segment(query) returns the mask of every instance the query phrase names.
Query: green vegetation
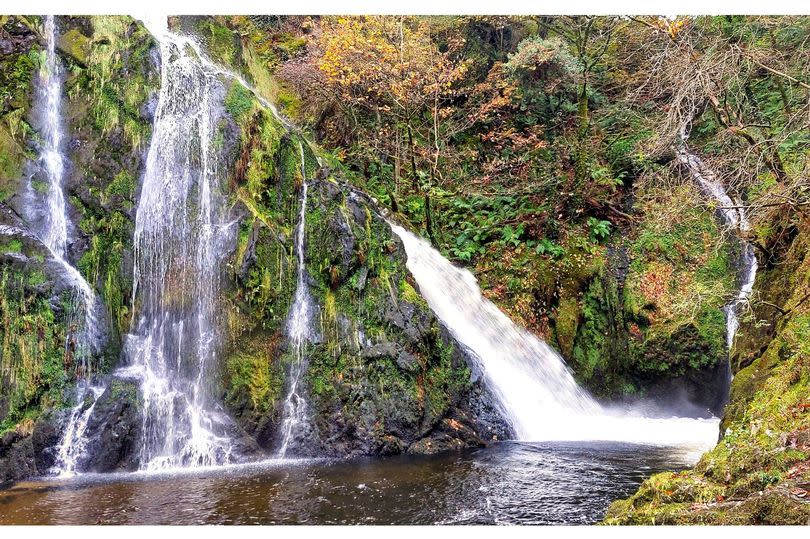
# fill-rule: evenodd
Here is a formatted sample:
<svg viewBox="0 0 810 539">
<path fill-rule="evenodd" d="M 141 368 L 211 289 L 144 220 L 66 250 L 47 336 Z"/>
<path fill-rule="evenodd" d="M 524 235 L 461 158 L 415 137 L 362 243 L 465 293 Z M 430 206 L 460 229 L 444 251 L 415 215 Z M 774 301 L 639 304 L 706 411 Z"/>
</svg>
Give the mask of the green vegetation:
<svg viewBox="0 0 810 539">
<path fill-rule="evenodd" d="M 47 293 L 37 288 L 46 282 L 44 275 L 39 269 L 27 273 L 19 273 L 4 267 L 0 276 L 0 359 L 3 393 L 0 399 L 0 407 L 6 410 L 0 420 L 0 434 L 26 422 L 29 429 L 33 422 L 43 411 L 61 407 L 63 403 L 62 393 L 76 367 L 70 346 L 66 342 L 64 312 L 56 312 L 50 305 Z"/>
<path fill-rule="evenodd" d="M 727 357 L 723 308 L 736 294 L 737 233 L 755 245 L 761 271 L 731 354 L 735 377 L 720 444 L 689 472 L 658 474 L 608 512 L 609 523 L 695 523 L 807 522 L 808 440 L 808 355 L 807 176 L 810 139 L 806 130 L 810 20 L 803 17 L 596 18 L 592 17 L 194 17 L 192 25 L 211 59 L 239 73 L 303 129 L 289 131 L 238 82 L 225 82 L 224 113 L 215 135 L 226 177 L 222 187 L 241 221 L 224 288 L 222 388 L 226 403 L 250 433 L 274 432 L 292 355 L 284 331 L 296 285 L 295 233 L 304 176 L 309 184 L 306 231 L 306 278 L 317 309 L 316 338 L 307 344 L 304 388 L 311 397 L 314 428 L 343 452 L 382 453 L 423 450 L 458 410 L 470 389 L 470 371 L 410 279 L 396 238 L 362 198 L 349 197 L 350 184 L 365 191 L 452 260 L 473 270 L 487 298 L 559 350 L 582 383 L 600 397 L 638 396 L 663 381 L 708 373 Z M 58 46 L 66 68 L 66 109 L 71 177 L 66 179 L 72 215 L 79 216 L 78 269 L 102 296 L 114 326 L 103 367 L 112 367 L 132 315 L 131 259 L 135 197 L 151 130 L 148 103 L 160 81 L 149 53 L 156 43 L 141 25 L 129 17 L 63 18 Z M 46 410 L 59 407 L 76 371 L 66 319 L 71 307 L 67 298 L 54 298 L 43 258 L 25 239 L 8 236 L 0 242 L 1 431 L 28 428 Z M 35 75 L 42 62 L 36 18 L 2 16 L 0 38 L 11 52 L 0 57 L 0 206 L 17 211 L 26 161 L 34 157 L 37 135 L 28 123 Z M 748 213 L 751 229 L 733 232 L 718 225 L 715 202 L 707 200 L 673 156 L 681 128 L 690 127 L 689 144 Z M 42 194 L 49 185 L 34 176 L 30 186 Z"/>
<path fill-rule="evenodd" d="M 105 136 L 121 133 L 132 147 L 141 149 L 150 136 L 151 124 L 142 117 L 141 108 L 157 82 L 151 66 L 148 52 L 155 42 L 143 26 L 128 17 L 112 16 L 91 17 L 93 37 L 83 37 L 76 28 L 68 30 L 69 35 L 73 35 L 73 41 L 90 42 L 82 46 L 82 50 L 86 49 L 86 60 L 73 58 L 76 64 L 69 68 L 76 78 L 69 90 L 72 100 L 85 99 L 89 102 L 88 116 L 92 119 L 93 127 Z"/>
<path fill-rule="evenodd" d="M 259 342 L 264 341 L 268 343 L 264 350 L 258 350 L 247 353 L 236 352 L 225 360 L 225 373 L 227 381 L 226 402 L 233 407 L 248 407 L 256 417 L 262 417 L 274 408 L 283 397 L 285 374 L 284 366 L 280 360 L 278 350 L 278 336 L 255 340 Z"/>
<path fill-rule="evenodd" d="M 646 481 L 638 492 L 628 499 L 616 502 L 611 507 L 606 518 L 606 523 L 659 524 L 709 523 L 715 524 L 806 524 L 810 513 L 802 497 L 806 495 L 805 485 L 810 477 L 810 436 L 810 403 L 807 399 L 810 383 L 808 364 L 810 353 L 810 316 L 803 314 L 793 317 L 759 359 L 738 373 L 734 381 L 734 391 L 745 411 L 736 419 L 728 424 L 723 438 L 716 448 L 704 455 L 693 471 L 659 474 Z M 750 388 L 750 378 L 760 376 L 759 382 Z M 741 395 L 738 390 L 747 387 Z"/>
</svg>

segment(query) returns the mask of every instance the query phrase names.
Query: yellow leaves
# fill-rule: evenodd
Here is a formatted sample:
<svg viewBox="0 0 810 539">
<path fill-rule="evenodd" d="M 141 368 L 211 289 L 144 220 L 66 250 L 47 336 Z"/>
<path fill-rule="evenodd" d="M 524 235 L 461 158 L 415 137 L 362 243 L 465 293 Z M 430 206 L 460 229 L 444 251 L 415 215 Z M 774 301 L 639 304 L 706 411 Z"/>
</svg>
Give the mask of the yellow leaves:
<svg viewBox="0 0 810 539">
<path fill-rule="evenodd" d="M 428 22 L 412 17 L 342 17 L 325 21 L 318 42 L 319 55 L 315 64 L 328 83 L 339 90 L 341 99 L 365 106 L 374 105 L 379 110 L 400 110 L 400 116 L 420 108 L 430 99 L 450 94 L 456 82 L 462 78 L 467 69 L 466 62 L 454 62 L 449 52 L 441 53 L 431 38 L 431 30 Z"/>
<path fill-rule="evenodd" d="M 672 20 L 660 17 L 654 21 L 654 25 L 665 32 L 674 40 L 683 29 L 685 26 L 688 19 L 684 18 L 677 18 Z"/>
</svg>

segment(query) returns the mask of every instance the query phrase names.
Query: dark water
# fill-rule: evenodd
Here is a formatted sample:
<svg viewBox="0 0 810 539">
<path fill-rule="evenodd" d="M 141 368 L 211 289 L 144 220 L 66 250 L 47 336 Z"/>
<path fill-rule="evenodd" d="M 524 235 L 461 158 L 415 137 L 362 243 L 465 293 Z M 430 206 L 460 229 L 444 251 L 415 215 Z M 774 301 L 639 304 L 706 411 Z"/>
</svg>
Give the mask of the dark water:
<svg viewBox="0 0 810 539">
<path fill-rule="evenodd" d="M 573 444 L 553 444 L 500 443 L 489 448 L 433 457 L 397 457 L 384 459 L 288 461 L 175 474 L 146 476 L 138 474 L 86 475 L 67 480 L 45 480 L 20 483 L 0 493 L 0 524 L 37 524 L 295 524 L 587 524 L 600 520 L 612 500 L 631 494 L 643 479 L 657 471 L 684 469 L 694 455 L 681 450 L 609 443 L 579 443 Z"/>
</svg>

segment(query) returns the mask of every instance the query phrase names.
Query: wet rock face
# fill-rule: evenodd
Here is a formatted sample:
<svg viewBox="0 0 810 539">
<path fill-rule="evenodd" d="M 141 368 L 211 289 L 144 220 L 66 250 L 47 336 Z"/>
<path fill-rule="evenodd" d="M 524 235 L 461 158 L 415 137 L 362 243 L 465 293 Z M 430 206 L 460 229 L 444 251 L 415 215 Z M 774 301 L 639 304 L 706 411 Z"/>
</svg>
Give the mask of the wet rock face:
<svg viewBox="0 0 810 539">
<path fill-rule="evenodd" d="M 332 177 L 310 182 L 310 211 L 307 226 L 307 262 L 312 284 L 312 294 L 319 306 L 321 315 L 316 331 L 321 340 L 307 348 L 309 361 L 306 379 L 307 398 L 311 401 L 313 434 L 308 447 L 298 446 L 297 451 L 337 455 L 416 453 L 431 453 L 483 444 L 486 434 L 471 412 L 472 393 L 475 386 L 462 351 L 416 291 L 406 266 L 406 255 L 400 242 L 369 202 Z"/>
<path fill-rule="evenodd" d="M 88 440 L 92 440 L 93 449 L 86 454 L 84 459 L 79 463 L 79 468 L 84 471 L 101 472 L 124 471 L 134 471 L 138 466 L 137 458 L 142 422 L 138 389 L 137 384 L 119 380 L 113 380 L 96 404 L 94 412 L 88 424 L 86 434 Z"/>
<path fill-rule="evenodd" d="M 0 436 L 0 484 L 17 481 L 36 476 L 46 475 L 55 462 L 55 448 L 60 438 L 61 414 L 55 413 L 42 418 L 33 426 L 32 432 L 10 431 Z"/>
<path fill-rule="evenodd" d="M 17 481 L 36 475 L 36 470 L 33 445 L 31 436 L 25 435 L 16 431 L 10 431 L 0 437 L 0 485 Z"/>
</svg>

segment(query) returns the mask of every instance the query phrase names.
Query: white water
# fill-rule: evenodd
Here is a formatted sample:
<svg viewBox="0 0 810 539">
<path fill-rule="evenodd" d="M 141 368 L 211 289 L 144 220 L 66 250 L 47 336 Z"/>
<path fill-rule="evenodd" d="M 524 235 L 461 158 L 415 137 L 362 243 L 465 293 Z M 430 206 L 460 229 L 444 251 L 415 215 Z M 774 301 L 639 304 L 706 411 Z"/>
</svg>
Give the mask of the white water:
<svg viewBox="0 0 810 539">
<path fill-rule="evenodd" d="M 46 199 L 49 211 L 45 215 L 41 236 L 43 242 L 55 256 L 64 257 L 67 246 L 67 220 L 65 200 L 62 183 L 65 169 L 65 163 L 62 151 L 63 133 L 61 119 L 62 89 L 60 64 L 55 52 L 55 20 L 53 16 L 46 16 L 44 27 L 47 43 L 45 67 L 42 72 L 43 80 L 38 89 L 39 98 L 45 105 L 45 116 L 41 134 L 43 140 L 40 160 L 45 170 L 49 183 Z"/>
<path fill-rule="evenodd" d="M 222 179 L 213 146 L 222 95 L 218 74 L 196 54 L 188 38 L 168 32 L 165 19 L 145 22 L 161 46 L 161 87 L 136 218 L 133 304 L 139 309 L 126 343 L 127 373 L 139 376 L 143 406 L 142 444 L 140 451 L 140 468 L 148 470 L 183 467 L 202 467 L 230 463 L 235 456 L 229 433 L 234 424 L 217 402 L 212 384 L 219 340 L 216 307 L 219 296 L 221 267 L 235 233 L 235 222 L 227 220 L 226 201 L 218 189 Z"/>
<path fill-rule="evenodd" d="M 713 171 L 706 166 L 699 157 L 690 152 L 686 144 L 687 134 L 681 132 L 681 144 L 676 150 L 677 159 L 685 165 L 694 179 L 705 193 L 719 203 L 719 213 L 724 224 L 728 227 L 737 231 L 741 244 L 740 265 L 741 269 L 740 288 L 735 298 L 725 307 L 726 319 L 726 339 L 727 349 L 731 350 L 739 325 L 739 315 L 751 296 L 758 267 L 753 245 L 743 239 L 743 234 L 749 230 L 750 226 L 742 206 L 731 199 Z"/>
<path fill-rule="evenodd" d="M 56 52 L 56 24 L 53 16 L 46 16 L 44 26 L 46 38 L 45 64 L 41 74 L 41 82 L 37 89 L 38 104 L 42 109 L 43 120 L 41 130 L 42 144 L 39 159 L 48 181 L 48 190 L 45 197 L 46 210 L 37 224 L 39 238 L 48 249 L 53 259 L 60 266 L 64 276 L 81 301 L 82 316 L 75 334 L 77 342 L 77 356 L 85 371 L 89 370 L 86 356 L 98 346 L 100 323 L 96 316 L 97 300 L 91 287 L 76 269 L 66 260 L 68 239 L 68 214 L 64 193 L 65 158 L 63 153 L 62 98 L 62 71 Z"/>
<path fill-rule="evenodd" d="M 495 403 L 513 428 L 519 440 L 530 441 L 566 440 L 570 441 L 599 440 L 661 445 L 682 445 L 694 448 L 696 456 L 716 443 L 718 419 L 668 418 L 645 417 L 637 411 L 603 408 L 586 392 L 577 385 L 562 358 L 544 342 L 514 323 L 491 302 L 483 297 L 474 277 L 469 271 L 455 267 L 428 243 L 399 226 L 391 223 L 392 230 L 402 240 L 408 257 L 407 266 L 418 284 L 420 292 L 436 315 L 468 350 L 482 373 L 485 385 L 493 395 Z"/>
<path fill-rule="evenodd" d="M 37 96 L 43 119 L 41 131 L 42 145 L 39 160 L 48 181 L 48 190 L 45 197 L 45 210 L 38 224 L 38 236 L 49 251 L 53 260 L 79 301 L 78 312 L 69 314 L 67 331 L 74 346 L 66 345 L 78 363 L 76 372 L 82 379 L 77 383 L 75 396 L 77 403 L 71 412 L 59 443 L 56 463 L 52 471 L 62 474 L 72 474 L 75 470 L 77 457 L 81 454 L 87 443 L 84 433 L 93 406 L 82 412 L 85 399 L 92 394 L 94 404 L 100 394 L 98 389 L 90 385 L 86 380 L 91 374 L 90 354 L 98 352 L 102 333 L 101 322 L 97 317 L 98 300 L 90 285 L 67 260 L 68 228 L 68 215 L 63 186 L 66 159 L 63 153 L 64 136 L 61 118 L 62 112 L 62 76 L 60 63 L 56 53 L 56 24 L 53 16 L 45 16 L 44 28 L 46 40 L 45 62 L 37 92 Z"/>
<path fill-rule="evenodd" d="M 297 285 L 288 323 L 288 333 L 294 349 L 294 361 L 290 370 L 290 388 L 284 403 L 284 419 L 282 425 L 282 444 L 278 453 L 278 458 L 284 458 L 290 443 L 295 435 L 308 420 L 306 399 L 298 392 L 300 379 L 306 367 L 304 348 L 310 333 L 312 304 L 306 279 L 305 258 L 305 243 L 306 213 L 308 186 L 306 175 L 306 167 L 303 144 L 300 144 L 302 183 L 301 205 L 296 232 L 297 276 Z"/>
<path fill-rule="evenodd" d="M 199 43 L 191 36 L 174 33 L 168 31 L 167 16 L 153 14 L 140 18 L 144 25 L 159 42 L 163 38 L 168 38 L 179 48 L 190 48 L 199 62 L 207 72 L 235 80 L 242 86 L 251 92 L 258 102 L 272 113 L 274 117 L 288 129 L 293 129 L 292 124 L 280 114 L 274 104 L 263 97 L 258 90 L 246 81 L 242 76 L 219 65 L 209 59 L 204 53 Z"/>
<path fill-rule="evenodd" d="M 84 454 L 89 442 L 85 435 L 88 423 L 97 402 L 105 390 L 103 386 L 91 384 L 83 380 L 76 385 L 76 404 L 72 409 L 68 421 L 67 426 L 57 447 L 56 461 L 51 471 L 63 477 L 73 476 L 77 471 L 78 459 Z M 92 401 L 88 406 L 87 402 L 88 396 Z"/>
</svg>

